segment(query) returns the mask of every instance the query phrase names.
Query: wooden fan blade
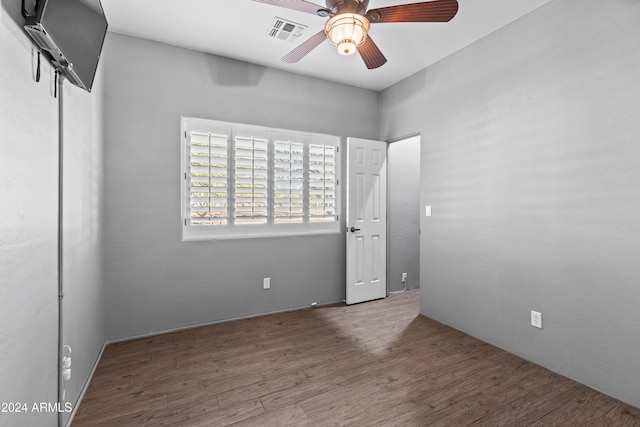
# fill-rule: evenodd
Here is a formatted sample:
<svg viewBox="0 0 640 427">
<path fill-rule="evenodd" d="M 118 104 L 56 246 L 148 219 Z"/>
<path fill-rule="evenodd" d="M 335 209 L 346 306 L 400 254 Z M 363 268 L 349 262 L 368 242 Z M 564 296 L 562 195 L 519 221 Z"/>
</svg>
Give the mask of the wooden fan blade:
<svg viewBox="0 0 640 427">
<path fill-rule="evenodd" d="M 325 40 L 326 40 L 326 36 L 324 30 L 320 31 L 299 45 L 280 59 L 286 63 L 297 63 Z"/>
<path fill-rule="evenodd" d="M 410 22 L 448 22 L 457 14 L 458 8 L 458 4 L 457 0 L 436 0 L 432 1 L 392 6 L 369 10 L 366 15 L 371 23 Z"/>
<path fill-rule="evenodd" d="M 253 0 L 253 1 L 270 5 L 282 7 L 294 10 L 313 14 L 317 15 L 318 10 L 323 9 L 323 7 L 307 1 L 303 0 Z"/>
<path fill-rule="evenodd" d="M 385 64 L 387 60 L 380 50 L 371 38 L 368 35 L 364 42 L 361 46 L 357 47 L 358 52 L 365 63 L 368 69 L 374 69 L 379 67 Z"/>
</svg>

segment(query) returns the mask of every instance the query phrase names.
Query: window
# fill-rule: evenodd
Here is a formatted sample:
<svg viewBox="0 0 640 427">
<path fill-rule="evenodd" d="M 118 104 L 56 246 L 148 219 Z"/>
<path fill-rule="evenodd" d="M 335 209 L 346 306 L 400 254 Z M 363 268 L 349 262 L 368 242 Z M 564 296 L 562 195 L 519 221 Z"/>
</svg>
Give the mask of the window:
<svg viewBox="0 0 640 427">
<path fill-rule="evenodd" d="M 339 232 L 339 137 L 295 132 L 183 117 L 182 169 L 182 192 L 183 240 Z"/>
</svg>

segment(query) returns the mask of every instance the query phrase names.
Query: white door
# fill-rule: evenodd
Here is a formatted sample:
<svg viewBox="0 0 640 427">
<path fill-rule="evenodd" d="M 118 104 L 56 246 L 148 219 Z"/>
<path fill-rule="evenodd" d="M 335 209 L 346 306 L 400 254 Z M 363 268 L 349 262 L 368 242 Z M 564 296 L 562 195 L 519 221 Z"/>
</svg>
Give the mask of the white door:
<svg viewBox="0 0 640 427">
<path fill-rule="evenodd" d="M 352 138 L 348 138 L 347 166 L 348 170 L 347 179 L 347 265 L 346 304 L 352 304 L 386 297 L 386 173 L 387 167 L 386 162 L 387 144 L 384 142 Z"/>
</svg>

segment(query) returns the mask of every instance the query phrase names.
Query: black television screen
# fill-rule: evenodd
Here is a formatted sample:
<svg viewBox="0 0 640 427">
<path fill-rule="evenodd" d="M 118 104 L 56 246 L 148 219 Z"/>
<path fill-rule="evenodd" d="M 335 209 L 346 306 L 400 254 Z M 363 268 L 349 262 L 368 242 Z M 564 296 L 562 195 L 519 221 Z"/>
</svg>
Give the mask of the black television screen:
<svg viewBox="0 0 640 427">
<path fill-rule="evenodd" d="M 91 90 L 108 25 L 101 5 L 100 0 L 42 0 L 39 6 L 35 16 L 28 18 L 25 26 L 26 30 L 56 68 L 72 83 L 88 91 Z"/>
</svg>

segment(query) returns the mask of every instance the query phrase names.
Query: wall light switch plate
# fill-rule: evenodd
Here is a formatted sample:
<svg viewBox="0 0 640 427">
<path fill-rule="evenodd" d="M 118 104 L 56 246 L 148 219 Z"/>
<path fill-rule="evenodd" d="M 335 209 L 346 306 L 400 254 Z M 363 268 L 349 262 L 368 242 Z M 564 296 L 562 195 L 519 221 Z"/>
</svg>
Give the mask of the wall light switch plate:
<svg viewBox="0 0 640 427">
<path fill-rule="evenodd" d="M 269 277 L 265 277 L 264 279 L 263 277 L 263 289 L 270 289 L 270 279 Z"/>
<path fill-rule="evenodd" d="M 426 217 L 430 217 L 432 213 L 432 210 L 430 205 L 426 205 L 425 208 L 425 215 Z"/>
<path fill-rule="evenodd" d="M 537 327 L 538 328 L 542 328 L 542 313 L 535 311 L 531 310 L 531 326 Z"/>
</svg>

